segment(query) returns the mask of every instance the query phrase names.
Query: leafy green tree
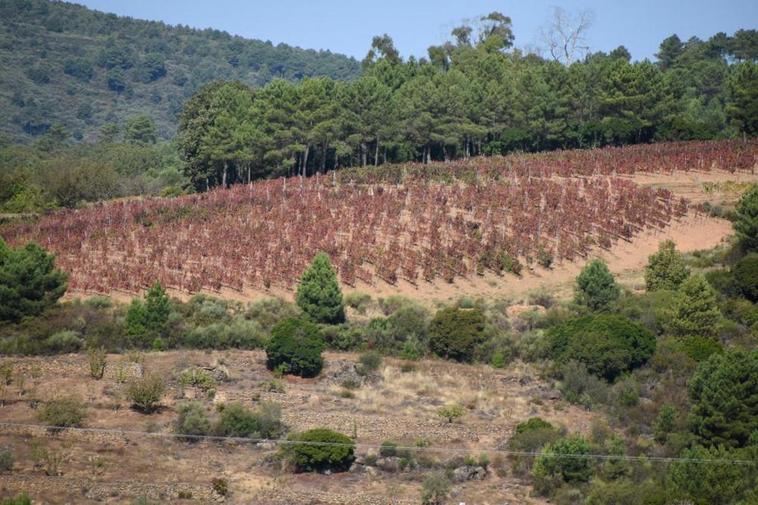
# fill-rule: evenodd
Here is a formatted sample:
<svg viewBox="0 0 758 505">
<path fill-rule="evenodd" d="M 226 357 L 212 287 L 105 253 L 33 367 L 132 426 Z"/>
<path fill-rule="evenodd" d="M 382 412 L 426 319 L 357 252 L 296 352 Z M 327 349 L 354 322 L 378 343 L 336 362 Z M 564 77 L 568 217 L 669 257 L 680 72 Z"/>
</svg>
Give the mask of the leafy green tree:
<svg viewBox="0 0 758 505">
<path fill-rule="evenodd" d="M 320 372 L 323 366 L 323 360 L 321 353 L 325 347 L 319 328 L 313 323 L 307 320 L 295 318 L 288 318 L 273 327 L 270 340 L 266 347 L 267 360 L 266 365 L 269 370 L 279 370 L 304 377 L 314 377 Z"/>
<path fill-rule="evenodd" d="M 551 356 L 562 363 L 575 360 L 584 364 L 589 372 L 609 380 L 613 380 L 622 373 L 642 365 L 650 358 L 655 350 L 656 343 L 655 336 L 641 325 L 633 322 L 623 316 L 612 314 L 598 314 L 572 320 L 548 329 L 547 336 Z"/>
<path fill-rule="evenodd" d="M 750 251 L 758 251 L 758 184 L 753 184 L 741 197 L 735 209 L 734 229 L 745 248 Z"/>
<path fill-rule="evenodd" d="M 334 270 L 328 256 L 324 252 L 319 252 L 315 256 L 311 265 L 302 275 L 296 294 L 296 302 L 303 312 L 315 322 L 333 324 L 341 323 L 345 319 L 342 293 Z"/>
<path fill-rule="evenodd" d="M 535 461 L 532 471 L 535 481 L 535 489 L 544 494 L 548 494 L 563 483 L 579 483 L 589 481 L 593 471 L 593 459 L 582 456 L 591 454 L 590 444 L 583 438 L 576 436 L 574 437 L 562 438 L 545 446 L 540 452 Z"/>
<path fill-rule="evenodd" d="M 718 306 L 715 291 L 703 276 L 698 274 L 690 277 L 680 287 L 673 307 L 669 327 L 670 334 L 680 337 L 693 337 L 714 338 L 718 335 L 719 324 L 723 318 Z"/>
<path fill-rule="evenodd" d="M 469 361 L 473 359 L 476 347 L 484 341 L 486 337 L 485 328 L 486 318 L 480 309 L 462 309 L 455 307 L 450 307 L 438 311 L 429 324 L 430 350 L 441 357 L 458 361 Z"/>
<path fill-rule="evenodd" d="M 669 239 L 660 243 L 658 252 L 650 256 L 648 263 L 645 269 L 645 278 L 646 286 L 648 291 L 654 291 L 663 289 L 668 290 L 677 290 L 690 274 L 681 255 L 676 251 L 674 242 Z"/>
<path fill-rule="evenodd" d="M 141 145 L 151 144 L 155 144 L 157 139 L 156 132 L 156 127 L 154 122 L 150 116 L 142 114 L 128 119 L 126 123 L 124 135 L 124 140 L 129 143 Z"/>
<path fill-rule="evenodd" d="M 40 314 L 46 309 L 54 305 L 67 289 L 67 274 L 55 268 L 53 255 L 48 253 L 42 248 L 32 242 L 21 248 L 11 248 L 0 237 L 0 321 L 7 321 L 16 322 L 27 316 L 35 316 Z"/>
<path fill-rule="evenodd" d="M 727 83 L 727 88 L 729 100 L 726 107 L 726 112 L 732 124 L 747 135 L 758 135 L 758 92 L 756 84 L 758 80 L 758 63 L 746 61 L 732 68 Z"/>
<path fill-rule="evenodd" d="M 712 446 L 721 445 L 728 447 L 746 447 L 750 441 L 751 435 L 758 432 L 758 350 L 748 351 L 733 351 L 722 354 L 714 354 L 706 361 L 701 363 L 689 382 L 689 396 L 692 403 L 689 420 L 691 430 L 703 444 Z"/>
<path fill-rule="evenodd" d="M 595 259 L 588 263 L 582 270 L 576 280 L 575 295 L 575 301 L 580 305 L 585 306 L 594 311 L 598 311 L 609 310 L 611 304 L 617 300 L 620 294 L 620 290 L 608 268 L 605 262 L 599 259 Z"/>
<path fill-rule="evenodd" d="M 346 435 L 324 428 L 316 428 L 300 433 L 291 434 L 288 438 L 288 443 L 283 446 L 283 453 L 286 458 L 293 463 L 297 471 L 344 471 L 348 469 L 354 460 L 355 442 Z"/>
</svg>

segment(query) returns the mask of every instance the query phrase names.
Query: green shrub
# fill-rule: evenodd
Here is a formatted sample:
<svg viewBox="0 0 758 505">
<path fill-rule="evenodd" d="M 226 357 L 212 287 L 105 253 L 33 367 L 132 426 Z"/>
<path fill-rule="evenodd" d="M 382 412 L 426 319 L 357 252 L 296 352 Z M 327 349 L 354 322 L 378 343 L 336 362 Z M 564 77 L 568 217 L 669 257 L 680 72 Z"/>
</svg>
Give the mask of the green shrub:
<svg viewBox="0 0 758 505">
<path fill-rule="evenodd" d="M 371 304 L 372 298 L 370 294 L 359 292 L 352 292 L 345 295 L 344 300 L 346 305 L 354 309 L 361 314 L 365 314 L 368 307 Z"/>
<path fill-rule="evenodd" d="M 39 420 L 47 425 L 57 427 L 77 427 L 81 425 L 85 418 L 87 413 L 86 407 L 79 397 L 72 396 L 68 396 L 46 402 L 38 412 L 38 416 Z"/>
<path fill-rule="evenodd" d="M 133 299 L 127 311 L 125 319 L 125 326 L 127 334 L 131 337 L 131 345 L 146 348 L 156 337 L 166 333 L 171 307 L 169 298 L 160 283 L 156 282 L 146 293 L 144 302 L 137 298 Z"/>
<path fill-rule="evenodd" d="M 515 432 L 517 434 L 522 434 L 542 430 L 556 431 L 552 424 L 544 420 L 539 417 L 532 417 L 526 421 L 518 424 L 516 427 Z"/>
<path fill-rule="evenodd" d="M 729 269 L 724 268 L 711 270 L 704 273 L 704 277 L 713 288 L 715 290 L 726 297 L 730 298 L 742 295 L 734 277 L 733 271 Z"/>
<path fill-rule="evenodd" d="M 550 269 L 553 263 L 554 259 L 553 254 L 550 250 L 540 246 L 537 253 L 537 263 L 544 268 Z"/>
<path fill-rule="evenodd" d="M 291 434 L 288 438 L 288 443 L 283 446 L 284 456 L 292 463 L 297 471 L 343 471 L 348 470 L 354 459 L 355 444 L 352 439 L 340 433 L 324 428 L 316 428 L 301 433 Z"/>
<path fill-rule="evenodd" d="M 712 338 L 697 336 L 691 336 L 682 339 L 683 347 L 684 350 L 689 357 L 698 362 L 705 361 L 713 354 L 723 353 L 723 346 L 716 340 Z"/>
<path fill-rule="evenodd" d="M 560 436 L 558 430 L 549 423 L 537 417 L 528 420 L 517 425 L 514 435 L 508 440 L 507 448 L 514 453 L 509 456 L 514 474 L 524 476 L 531 470 L 534 458 L 525 454 L 538 452 L 544 446 L 557 440 Z"/>
<path fill-rule="evenodd" d="M 56 333 L 47 338 L 44 345 L 49 352 L 56 353 L 74 353 L 80 351 L 84 343 L 79 333 L 71 330 L 64 330 Z"/>
<path fill-rule="evenodd" d="M 20 494 L 15 497 L 11 497 L 0 500 L 0 505 L 32 505 L 32 501 L 26 492 Z"/>
<path fill-rule="evenodd" d="M 378 370 L 382 363 L 382 356 L 378 352 L 374 351 L 370 351 L 360 355 L 359 360 L 358 373 L 362 375 L 368 375 Z"/>
<path fill-rule="evenodd" d="M 439 356 L 460 361 L 471 361 L 478 345 L 486 339 L 485 328 L 485 317 L 480 309 L 461 309 L 453 307 L 439 310 L 429 325 L 430 347 L 433 352 Z"/>
<path fill-rule="evenodd" d="M 438 408 L 437 414 L 444 419 L 449 423 L 451 423 L 464 415 L 464 408 L 459 404 L 451 404 Z"/>
<path fill-rule="evenodd" d="M 320 331 L 316 325 L 309 321 L 301 319 L 290 318 L 279 323 L 273 328 L 270 340 L 266 347 L 267 361 L 267 368 L 271 370 L 280 369 L 284 372 L 305 377 L 314 377 L 320 372 L 323 366 L 323 360 L 321 356 L 324 346 Z"/>
<path fill-rule="evenodd" d="M 372 319 L 364 330 L 366 342 L 369 347 L 389 353 L 395 353 L 404 349 L 408 351 L 406 345 L 409 341 L 414 353 L 424 354 L 426 350 L 428 318 L 429 314 L 425 309 L 417 305 L 404 302 L 404 304 L 393 310 L 389 317 Z"/>
<path fill-rule="evenodd" d="M 535 489 L 542 494 L 549 494 L 558 484 L 567 483 L 588 482 L 593 472 L 593 459 L 581 456 L 591 454 L 590 444 L 584 439 L 580 437 L 570 437 L 568 438 L 561 438 L 547 445 L 542 449 L 533 466 L 532 473 L 535 479 Z"/>
<path fill-rule="evenodd" d="M 99 380 L 103 378 L 107 363 L 107 353 L 102 347 L 96 348 L 94 347 L 87 350 L 90 377 Z"/>
<path fill-rule="evenodd" d="M 659 443 L 664 444 L 667 439 L 669 434 L 673 432 L 676 428 L 677 411 L 672 405 L 666 404 L 661 407 L 661 408 L 653 424 L 653 431 L 655 440 Z"/>
<path fill-rule="evenodd" d="M 208 391 L 215 390 L 216 385 L 216 381 L 208 371 L 194 367 L 183 370 L 180 374 L 178 380 L 182 386 L 191 386 L 196 387 L 204 391 Z"/>
<path fill-rule="evenodd" d="M 67 274 L 54 268 L 54 255 L 48 254 L 43 248 L 31 242 L 22 248 L 9 248 L 1 237 L 0 240 L 0 321 L 16 322 L 27 316 L 34 316 L 53 306 L 65 292 L 67 288 Z"/>
<path fill-rule="evenodd" d="M 8 449 L 2 448 L 0 451 L 0 472 L 8 472 L 13 469 L 14 461 L 14 457 L 12 452 Z"/>
<path fill-rule="evenodd" d="M 670 240 L 666 240 L 660 243 L 658 252 L 650 256 L 648 263 L 645 269 L 645 278 L 646 286 L 648 291 L 656 291 L 661 289 L 670 290 L 676 290 L 686 279 L 690 275 L 682 256 L 676 251 L 674 242 Z"/>
<path fill-rule="evenodd" d="M 207 326 L 197 327 L 186 333 L 181 340 L 183 347 L 205 349 L 227 349 L 231 348 L 244 349 L 254 349 L 263 347 L 267 339 L 263 330 L 257 322 L 247 320 L 237 317 L 230 322 L 212 323 Z"/>
<path fill-rule="evenodd" d="M 588 307 L 590 310 L 597 311 L 609 310 L 610 306 L 619 298 L 620 293 L 620 289 L 616 283 L 605 262 L 599 259 L 595 259 L 588 263 L 582 270 L 576 279 L 575 294 L 575 300 L 577 304 Z"/>
<path fill-rule="evenodd" d="M 589 408 L 601 404 L 607 404 L 610 392 L 606 382 L 588 371 L 584 364 L 573 360 L 562 365 L 560 369 L 561 379 L 560 390 L 569 402 L 581 404 Z"/>
<path fill-rule="evenodd" d="M 452 486 L 450 480 L 444 472 L 434 472 L 424 478 L 422 485 L 422 492 L 421 501 L 422 505 L 445 505 Z"/>
<path fill-rule="evenodd" d="M 296 302 L 303 312 L 314 321 L 320 323 L 336 324 L 344 321 L 344 312 L 342 296 L 336 274 L 327 255 L 320 251 L 315 257 L 310 267 L 303 273 L 296 294 Z"/>
<path fill-rule="evenodd" d="M 299 308 L 294 304 L 278 298 L 268 298 L 250 303 L 245 313 L 246 318 L 256 321 L 262 328 L 266 332 L 270 332 L 274 325 L 286 319 L 299 316 Z"/>
<path fill-rule="evenodd" d="M 736 285 L 743 296 L 753 302 L 758 302 L 758 253 L 751 253 L 740 260 L 732 269 Z"/>
<path fill-rule="evenodd" d="M 383 457 L 393 457 L 397 455 L 397 444 L 391 441 L 385 441 L 381 443 L 379 451 L 379 455 Z"/>
<path fill-rule="evenodd" d="M 238 403 L 225 404 L 221 407 L 219 420 L 214 429 L 215 434 L 223 436 L 251 438 L 276 438 L 283 433 L 284 427 L 281 421 L 281 409 L 277 404 L 269 402 L 262 402 L 254 412 Z"/>
<path fill-rule="evenodd" d="M 126 392 L 126 398 L 131 402 L 133 407 L 139 411 L 145 413 L 151 413 L 156 410 L 165 391 L 165 384 L 163 378 L 155 374 L 147 374 L 143 377 L 132 381 L 128 386 Z"/>
<path fill-rule="evenodd" d="M 654 352 L 656 341 L 654 336 L 647 329 L 622 316 L 609 314 L 599 314 L 575 319 L 548 330 L 549 352 L 554 359 L 560 362 L 575 360 L 584 364 L 590 372 L 610 380 L 615 379 L 619 374 L 640 366 L 646 362 Z"/>
<path fill-rule="evenodd" d="M 207 435 L 210 433 L 211 425 L 205 410 L 200 402 L 190 402 L 179 405 L 178 410 L 178 416 L 175 429 L 176 433 L 187 435 L 190 440 L 194 437 Z"/>
<path fill-rule="evenodd" d="M 738 203 L 735 210 L 734 228 L 743 246 L 749 251 L 758 250 L 758 184 L 753 184 L 748 191 L 743 194 Z"/>
<path fill-rule="evenodd" d="M 749 444 L 751 434 L 758 433 L 758 392 L 758 349 L 749 352 L 735 351 L 722 354 L 714 354 L 700 364 L 689 382 L 689 396 L 692 403 L 689 420 L 691 430 L 704 445 L 723 445 L 727 447 L 743 447 Z"/>
<path fill-rule="evenodd" d="M 672 463 L 667 474 L 667 484 L 670 491 L 696 505 L 726 505 L 740 503 L 755 503 L 751 500 L 746 500 L 749 496 L 755 497 L 755 466 L 750 464 L 736 464 L 729 460 L 740 460 L 755 459 L 754 451 L 736 450 L 721 446 L 709 448 L 696 447 L 684 450 L 681 455 L 683 459 Z"/>
</svg>

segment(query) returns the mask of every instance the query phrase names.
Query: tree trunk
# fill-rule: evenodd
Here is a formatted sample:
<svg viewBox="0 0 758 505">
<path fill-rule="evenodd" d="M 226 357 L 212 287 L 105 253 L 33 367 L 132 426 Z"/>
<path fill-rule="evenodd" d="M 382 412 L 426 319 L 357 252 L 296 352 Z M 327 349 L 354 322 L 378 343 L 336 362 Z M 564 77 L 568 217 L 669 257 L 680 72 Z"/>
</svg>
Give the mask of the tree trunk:
<svg viewBox="0 0 758 505">
<path fill-rule="evenodd" d="M 323 155 L 321 161 L 321 173 L 326 173 L 326 159 L 328 151 L 328 144 L 324 142 L 323 149 Z"/>
<path fill-rule="evenodd" d="M 376 141 L 374 157 L 374 165 L 377 166 L 378 166 L 379 153 L 379 139 L 377 136 Z"/>
<path fill-rule="evenodd" d="M 304 152 L 303 159 L 302 170 L 301 174 L 303 177 L 307 176 L 307 164 L 310 146 L 307 144 Z"/>
<path fill-rule="evenodd" d="M 228 168 L 228 164 L 225 160 L 222 178 L 222 187 L 225 188 L 227 187 L 227 176 Z"/>
<path fill-rule="evenodd" d="M 367 147 L 364 142 L 360 144 L 361 158 L 361 167 L 365 167 L 367 163 Z"/>
</svg>

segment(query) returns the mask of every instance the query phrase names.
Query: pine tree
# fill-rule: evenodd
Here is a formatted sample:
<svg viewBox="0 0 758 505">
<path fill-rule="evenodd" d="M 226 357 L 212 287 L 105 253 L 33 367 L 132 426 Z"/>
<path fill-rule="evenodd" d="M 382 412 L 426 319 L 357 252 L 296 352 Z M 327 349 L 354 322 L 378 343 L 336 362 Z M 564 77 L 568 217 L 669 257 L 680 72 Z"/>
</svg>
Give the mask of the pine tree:
<svg viewBox="0 0 758 505">
<path fill-rule="evenodd" d="M 715 338 L 718 333 L 718 325 L 722 318 L 717 302 L 715 291 L 702 275 L 695 275 L 686 280 L 680 287 L 677 299 L 674 304 L 669 330 L 673 335 L 681 337 L 692 337 Z"/>
<path fill-rule="evenodd" d="M 681 255 L 676 251 L 674 242 L 669 239 L 660 243 L 658 252 L 650 256 L 648 265 L 645 270 L 645 278 L 646 286 L 648 291 L 655 291 L 663 289 L 674 290 L 678 289 L 683 282 L 688 278 L 689 272 Z"/>
<path fill-rule="evenodd" d="M 315 257 L 310 267 L 303 273 L 296 297 L 296 302 L 306 315 L 316 322 L 322 323 L 335 324 L 343 322 L 345 318 L 343 304 L 343 299 L 336 275 L 329 258 L 324 252 L 318 252 Z"/>
<path fill-rule="evenodd" d="M 758 250 L 758 184 L 754 184 L 741 198 L 736 206 L 735 213 L 734 228 L 743 245 L 749 250 Z"/>
<path fill-rule="evenodd" d="M 608 310 L 610 306 L 619 296 L 620 290 L 607 266 L 603 260 L 595 259 L 586 265 L 582 270 L 576 280 L 575 299 L 576 303 L 587 307 L 594 311 L 599 311 Z"/>
</svg>

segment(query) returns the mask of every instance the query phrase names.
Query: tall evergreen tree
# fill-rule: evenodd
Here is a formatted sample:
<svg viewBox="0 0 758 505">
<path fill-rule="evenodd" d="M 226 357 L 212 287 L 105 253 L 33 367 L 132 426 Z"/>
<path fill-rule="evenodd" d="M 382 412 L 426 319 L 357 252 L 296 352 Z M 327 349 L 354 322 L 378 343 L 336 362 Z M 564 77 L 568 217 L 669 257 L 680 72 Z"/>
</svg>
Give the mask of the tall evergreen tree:
<svg viewBox="0 0 758 505">
<path fill-rule="evenodd" d="M 599 259 L 595 259 L 588 263 L 582 270 L 576 280 L 575 295 L 575 300 L 579 305 L 583 305 L 594 311 L 601 311 L 608 310 L 613 302 L 620 296 L 620 290 L 607 266 L 605 262 Z"/>
<path fill-rule="evenodd" d="M 341 323 L 345 319 L 342 294 L 339 285 L 336 274 L 327 255 L 320 251 L 315 257 L 310 267 L 303 274 L 296 295 L 296 302 L 306 315 L 316 322 L 331 324 Z"/>
<path fill-rule="evenodd" d="M 702 275 L 693 275 L 681 284 L 673 309 L 669 326 L 670 331 L 673 335 L 681 337 L 691 337 L 714 338 L 718 335 L 718 326 L 722 318 L 718 305 L 715 291 Z"/>
<path fill-rule="evenodd" d="M 681 255 L 676 251 L 674 242 L 669 239 L 660 243 L 658 252 L 649 257 L 649 261 L 644 274 L 646 285 L 648 291 L 654 291 L 663 289 L 672 290 L 677 290 L 690 274 Z"/>
</svg>

